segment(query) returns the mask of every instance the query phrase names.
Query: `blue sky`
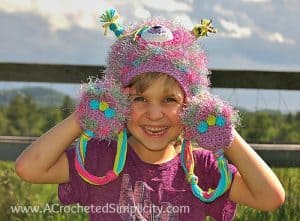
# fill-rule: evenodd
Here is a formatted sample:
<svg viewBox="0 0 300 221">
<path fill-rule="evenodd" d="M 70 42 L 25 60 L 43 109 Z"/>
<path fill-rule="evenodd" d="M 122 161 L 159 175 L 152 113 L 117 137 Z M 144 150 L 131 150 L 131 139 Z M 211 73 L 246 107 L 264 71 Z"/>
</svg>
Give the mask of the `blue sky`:
<svg viewBox="0 0 300 221">
<path fill-rule="evenodd" d="M 201 18 L 208 18 L 213 20 L 215 27 L 219 30 L 218 34 L 203 40 L 203 47 L 209 57 L 209 68 L 237 69 L 300 70 L 300 29 L 297 22 L 300 17 L 300 5 L 299 0 L 226 0 L 221 1 L 177 0 L 115 0 L 107 1 L 91 0 L 87 1 L 71 0 L 0 0 L 0 62 L 60 63 L 67 64 L 86 64 L 101 65 L 105 64 L 106 54 L 115 37 L 111 34 L 105 37 L 99 21 L 99 15 L 105 10 L 112 7 L 118 10 L 123 24 L 128 24 L 134 20 L 154 16 L 161 16 L 171 19 L 178 19 L 189 28 L 199 22 Z M 300 92 L 289 92 L 287 104 L 292 109 L 300 109 L 300 104 L 295 101 Z M 267 94 L 253 92 L 257 103 L 257 94 L 267 97 L 260 100 L 269 100 Z M 72 93 L 74 86 L 65 86 L 63 90 Z M 5 85 L 1 83 L 0 88 L 12 87 L 20 84 Z M 227 97 L 231 97 L 236 91 L 232 90 L 227 92 Z M 52 87 L 61 89 L 62 85 L 52 85 Z M 286 92 L 282 92 L 284 100 Z"/>
</svg>

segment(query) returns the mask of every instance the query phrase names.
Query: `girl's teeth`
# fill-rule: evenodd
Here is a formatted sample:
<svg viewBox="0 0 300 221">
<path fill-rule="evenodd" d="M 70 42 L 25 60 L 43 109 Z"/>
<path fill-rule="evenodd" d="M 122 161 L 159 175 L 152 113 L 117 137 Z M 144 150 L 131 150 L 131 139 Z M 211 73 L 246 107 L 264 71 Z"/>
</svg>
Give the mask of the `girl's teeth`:
<svg viewBox="0 0 300 221">
<path fill-rule="evenodd" d="M 162 134 L 166 131 L 167 127 L 163 127 L 165 128 L 145 128 L 146 131 L 150 134 L 156 134 L 157 135 Z"/>
<path fill-rule="evenodd" d="M 166 127 L 162 128 L 145 128 L 150 131 L 155 132 L 161 131 L 166 129 Z"/>
</svg>

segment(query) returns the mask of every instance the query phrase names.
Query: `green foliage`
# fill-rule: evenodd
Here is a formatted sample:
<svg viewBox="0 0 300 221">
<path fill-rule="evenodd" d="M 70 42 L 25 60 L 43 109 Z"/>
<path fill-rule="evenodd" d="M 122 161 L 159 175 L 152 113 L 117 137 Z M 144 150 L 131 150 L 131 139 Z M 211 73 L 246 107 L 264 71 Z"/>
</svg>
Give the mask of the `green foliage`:
<svg viewBox="0 0 300 221">
<path fill-rule="evenodd" d="M 62 118 L 65 118 L 71 114 L 73 110 L 75 105 L 73 100 L 68 96 L 65 96 L 64 98 L 61 106 L 60 109 L 62 112 Z"/>
<path fill-rule="evenodd" d="M 0 105 L 3 106 L 7 106 L 17 95 L 25 97 L 30 97 L 40 106 L 44 107 L 55 106 L 59 106 L 63 102 L 65 95 L 62 93 L 50 88 L 42 87 L 23 87 L 25 88 L 6 90 L 0 90 Z"/>
<path fill-rule="evenodd" d="M 250 143 L 300 143 L 300 113 L 292 114 L 284 114 L 280 112 L 274 111 L 259 111 L 253 112 L 241 111 L 242 121 L 242 125 L 238 129 L 239 133 Z"/>
<path fill-rule="evenodd" d="M 291 221 L 295 221 L 299 220 L 298 214 L 300 209 L 300 195 L 299 191 L 300 185 L 300 168 L 284 168 L 286 169 L 278 168 L 273 169 L 273 170 L 279 178 L 283 185 L 286 192 L 286 199 L 284 204 L 280 207 L 274 211 L 270 212 L 266 212 L 258 211 L 254 209 L 243 206 L 239 206 L 238 212 L 235 219 L 237 221 L 249 221 L 256 220 L 277 221 L 286 220 Z"/>
<path fill-rule="evenodd" d="M 7 116 L 6 109 L 5 109 L 2 107 L 0 107 L 0 123 L 1 121 L 0 126 L 0 135 L 5 134 L 6 134 L 6 133 L 8 126 L 9 122 L 6 116 Z"/>
<path fill-rule="evenodd" d="M 69 96 L 65 96 L 60 106 L 45 106 L 37 105 L 30 96 L 24 96 L 19 94 L 12 99 L 8 105 L 0 107 L 0 135 L 13 136 L 39 136 L 41 135 L 56 124 L 65 118 L 71 113 L 74 108 L 74 102 Z"/>
<path fill-rule="evenodd" d="M 87 220 L 87 214 L 83 213 L 72 213 L 64 212 L 68 209 L 62 209 L 57 197 L 57 185 L 45 184 L 33 184 L 27 183 L 23 181 L 15 174 L 13 162 L 0 161 L 0 220 L 21 221 L 33 221 L 31 220 L 40 221 L 48 220 L 63 221 L 78 221 Z M 33 208 L 38 209 L 34 212 L 32 211 L 30 212 L 13 212 L 11 208 L 15 208 L 18 206 L 22 206 L 24 208 Z M 59 212 L 60 209 L 63 212 Z"/>
</svg>

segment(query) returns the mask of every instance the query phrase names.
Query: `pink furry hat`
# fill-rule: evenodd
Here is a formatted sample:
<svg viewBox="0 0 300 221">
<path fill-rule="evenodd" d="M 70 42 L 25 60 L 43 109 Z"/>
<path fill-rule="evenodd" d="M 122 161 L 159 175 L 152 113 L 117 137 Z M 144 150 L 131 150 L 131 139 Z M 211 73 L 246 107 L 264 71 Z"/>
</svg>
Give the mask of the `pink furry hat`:
<svg viewBox="0 0 300 221">
<path fill-rule="evenodd" d="M 127 28 L 112 29 L 118 37 L 117 41 L 113 44 L 108 55 L 107 64 L 105 75 L 112 76 L 120 81 L 123 86 L 127 86 L 138 74 L 149 72 L 156 72 L 165 73 L 173 77 L 178 81 L 186 96 L 190 97 L 197 94 L 202 90 L 207 88 L 209 85 L 207 62 L 207 58 L 201 47 L 200 42 L 197 38 L 196 29 L 193 32 L 174 22 L 167 21 L 161 18 L 153 18 L 142 22 Z"/>
</svg>

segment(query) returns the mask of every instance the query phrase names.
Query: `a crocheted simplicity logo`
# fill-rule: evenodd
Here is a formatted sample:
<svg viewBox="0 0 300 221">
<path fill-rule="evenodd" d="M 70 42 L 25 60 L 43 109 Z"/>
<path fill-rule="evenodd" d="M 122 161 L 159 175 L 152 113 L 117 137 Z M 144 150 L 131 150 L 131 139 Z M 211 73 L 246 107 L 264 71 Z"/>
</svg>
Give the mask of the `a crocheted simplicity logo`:
<svg viewBox="0 0 300 221">
<path fill-rule="evenodd" d="M 47 203 L 43 206 L 39 205 L 14 205 L 10 206 L 10 212 L 13 214 L 22 213 L 26 214 L 41 213 L 57 214 L 62 213 L 71 213 L 75 214 L 80 213 L 88 213 L 91 211 L 96 211 L 98 207 L 91 205 L 93 206 L 82 206 L 78 204 L 76 204 L 68 206 L 63 206 L 57 203 L 58 204 L 51 204 Z"/>
<path fill-rule="evenodd" d="M 87 213 L 85 214 L 92 213 L 107 213 L 114 214 L 112 213 L 125 214 L 123 213 L 130 215 L 130 217 L 136 216 L 144 214 L 154 214 L 159 217 L 165 215 L 175 214 L 182 213 L 189 213 L 189 206 L 183 206 L 182 207 L 176 206 L 172 206 L 168 205 L 160 206 L 151 205 L 147 206 L 142 206 L 139 204 L 136 206 L 122 205 L 112 203 L 108 203 L 101 206 L 89 205 L 91 206 L 82 206 L 78 204 L 67 206 L 63 206 L 59 204 L 46 204 L 43 206 L 37 205 L 33 206 L 33 205 L 28 206 L 24 205 L 16 205 L 10 206 L 10 212 L 13 214 L 21 213 L 26 214 L 38 213 L 59 214 L 63 213 L 72 214 Z"/>
</svg>

